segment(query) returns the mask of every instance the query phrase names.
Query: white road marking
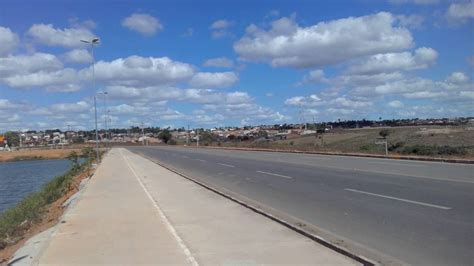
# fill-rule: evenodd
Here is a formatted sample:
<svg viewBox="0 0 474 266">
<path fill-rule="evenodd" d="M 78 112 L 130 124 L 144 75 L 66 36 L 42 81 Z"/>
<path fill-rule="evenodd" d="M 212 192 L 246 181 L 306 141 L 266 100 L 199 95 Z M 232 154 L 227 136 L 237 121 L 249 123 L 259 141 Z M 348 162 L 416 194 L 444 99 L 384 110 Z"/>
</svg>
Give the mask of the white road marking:
<svg viewBox="0 0 474 266">
<path fill-rule="evenodd" d="M 354 189 L 345 188 L 344 190 L 353 192 L 358 193 L 374 196 L 390 199 L 419 205 L 447 210 L 452 209 L 451 207 L 448 207 L 437 205 L 426 203 L 410 200 L 400 198 L 384 195 L 373 193 L 362 191 Z"/>
<path fill-rule="evenodd" d="M 128 160 L 125 156 L 124 157 L 121 149 L 120 153 L 124 159 L 127 165 L 150 200 L 157 211 L 159 215 L 165 224 L 167 228 L 171 233 L 184 253 L 187 259 L 192 265 L 196 266 L 200 265 L 198 263 L 184 242 L 178 234 L 174 227 L 171 224 L 166 216 L 161 209 L 157 203 L 151 195 L 135 171 L 131 166 Z"/>
<path fill-rule="evenodd" d="M 292 177 L 279 174 L 273 173 L 262 171 L 256 171 L 256 172 L 269 175 L 281 177 L 289 179 L 292 179 Z"/>
<path fill-rule="evenodd" d="M 198 159 L 194 159 L 201 162 L 206 162 L 206 160 Z"/>
<path fill-rule="evenodd" d="M 223 163 L 217 163 L 217 164 L 228 167 L 234 168 L 236 166 L 232 165 Z"/>
</svg>

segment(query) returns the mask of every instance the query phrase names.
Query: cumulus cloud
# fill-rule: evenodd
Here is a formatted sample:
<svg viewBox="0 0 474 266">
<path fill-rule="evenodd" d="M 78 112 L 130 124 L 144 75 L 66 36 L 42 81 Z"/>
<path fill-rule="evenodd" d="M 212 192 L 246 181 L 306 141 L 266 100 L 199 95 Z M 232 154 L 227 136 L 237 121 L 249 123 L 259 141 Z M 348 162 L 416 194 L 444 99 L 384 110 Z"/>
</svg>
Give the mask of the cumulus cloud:
<svg viewBox="0 0 474 266">
<path fill-rule="evenodd" d="M 382 53 L 398 52 L 413 46 L 411 33 L 405 28 L 396 25 L 397 19 L 391 13 L 381 12 L 376 14 L 359 17 L 352 17 L 324 22 L 306 27 L 300 27 L 292 18 L 283 18 L 273 21 L 269 30 L 264 30 L 254 25 L 248 26 L 246 35 L 234 44 L 234 49 L 243 60 L 267 62 L 276 67 L 284 66 L 299 67 L 314 67 L 335 64 L 359 57 Z"/>
<path fill-rule="evenodd" d="M 428 5 L 435 4 L 439 3 L 439 0 L 389 0 L 390 3 L 397 4 L 403 4 L 407 3 L 421 5 Z"/>
<path fill-rule="evenodd" d="M 328 80 L 325 76 L 325 74 L 323 70 L 319 69 L 315 70 L 313 70 L 303 77 L 303 81 L 300 84 L 311 82 L 317 83 L 320 82 L 327 82 Z"/>
<path fill-rule="evenodd" d="M 469 78 L 465 73 L 461 72 L 453 72 L 447 79 L 447 81 L 452 83 L 459 84 L 465 83 L 469 81 Z"/>
<path fill-rule="evenodd" d="M 55 112 L 64 113 L 78 113 L 85 112 L 89 111 L 91 107 L 90 106 L 87 102 L 83 101 L 78 101 L 80 102 L 70 103 L 62 103 L 54 104 L 51 106 L 51 110 Z"/>
<path fill-rule="evenodd" d="M 232 36 L 231 32 L 227 29 L 230 28 L 232 25 L 233 27 L 234 22 L 228 20 L 222 19 L 213 22 L 209 28 L 210 29 L 212 30 L 212 38 L 215 39 L 223 38 L 228 36 Z"/>
<path fill-rule="evenodd" d="M 194 68 L 189 64 L 171 60 L 170 58 L 166 57 L 157 58 L 153 57 L 130 56 L 126 58 L 120 58 L 109 62 L 105 61 L 100 61 L 95 64 L 95 76 L 98 81 L 106 82 L 112 85 L 145 86 L 152 86 L 174 83 L 189 79 L 194 75 Z M 87 80 L 91 80 L 92 71 L 90 67 L 80 71 L 81 77 Z"/>
<path fill-rule="evenodd" d="M 238 76 L 233 72 L 218 72 L 214 73 L 210 72 L 200 72 L 193 76 L 193 77 L 190 81 L 190 85 L 194 87 L 211 89 L 231 87 L 238 81 Z"/>
<path fill-rule="evenodd" d="M 66 92 L 77 91 L 80 87 L 77 86 L 77 78 L 76 71 L 72 69 L 64 69 L 56 71 L 50 72 L 42 71 L 21 75 L 13 75 L 2 79 L 7 86 L 19 88 L 24 88 L 45 87 L 47 90 L 59 92 Z"/>
<path fill-rule="evenodd" d="M 420 15 L 412 14 L 414 15 L 398 15 L 397 18 L 398 19 L 401 26 L 406 27 L 410 29 L 420 29 L 424 26 L 423 25 L 425 18 L 424 16 Z"/>
<path fill-rule="evenodd" d="M 403 96 L 410 99 L 420 99 L 433 98 L 446 97 L 448 94 L 446 92 L 442 92 L 424 91 L 418 91 L 420 92 L 405 93 Z"/>
<path fill-rule="evenodd" d="M 371 56 L 363 63 L 351 66 L 348 71 L 349 73 L 358 74 L 372 74 L 386 72 L 391 72 L 399 70 L 410 70 L 427 68 L 435 63 L 438 57 L 438 53 L 432 48 L 421 47 L 415 50 L 413 54 L 409 52 L 379 54 Z"/>
<path fill-rule="evenodd" d="M 19 42 L 19 37 L 8 28 L 0 26 L 0 44 L 1 42 L 0 49 L 0 56 L 4 56 L 10 54 L 17 46 Z"/>
<path fill-rule="evenodd" d="M 45 88 L 50 91 L 63 92 L 79 91 L 78 79 L 76 70 L 69 68 L 63 68 L 63 64 L 59 61 L 57 57 L 53 55 L 44 53 L 34 53 L 36 54 L 29 55 L 9 56 L 4 58 L 0 58 L 0 82 L 14 88 L 37 88 L 35 87 Z"/>
<path fill-rule="evenodd" d="M 52 24 L 35 24 L 31 26 L 27 33 L 34 41 L 44 45 L 51 46 L 61 46 L 69 48 L 75 48 L 84 47 L 84 43 L 80 42 L 80 40 L 90 40 L 96 36 L 87 28 L 66 28 L 64 29 L 54 28 Z"/>
<path fill-rule="evenodd" d="M 205 61 L 203 65 L 207 67 L 217 67 L 228 68 L 232 68 L 234 64 L 232 60 L 225 57 L 219 57 L 217 58 L 212 58 Z"/>
<path fill-rule="evenodd" d="M 0 58 L 0 80 L 3 78 L 14 75 L 18 75 L 27 74 L 40 71 L 51 71 L 63 69 L 63 65 L 59 59 L 55 55 L 44 53 L 36 53 L 31 55 L 25 55 L 11 56 Z"/>
<path fill-rule="evenodd" d="M 93 58 L 91 54 L 85 49 L 74 49 L 64 54 L 64 58 L 66 62 L 82 64 L 85 64 L 93 62 Z"/>
<path fill-rule="evenodd" d="M 448 19 L 464 21 L 467 19 L 474 18 L 474 0 L 469 0 L 471 1 L 455 3 L 450 4 L 450 5 L 446 13 L 446 15 Z"/>
<path fill-rule="evenodd" d="M 211 24 L 210 29 L 216 30 L 219 29 L 224 29 L 229 27 L 233 25 L 233 22 L 223 19 L 215 21 Z"/>
<path fill-rule="evenodd" d="M 404 105 L 401 101 L 397 100 L 392 100 L 394 101 L 390 101 L 388 104 L 390 107 L 395 108 L 400 108 L 404 107 Z"/>
<path fill-rule="evenodd" d="M 122 20 L 122 26 L 146 36 L 151 36 L 164 29 L 163 25 L 158 21 L 158 19 L 148 14 L 142 13 L 135 13 Z"/>
</svg>

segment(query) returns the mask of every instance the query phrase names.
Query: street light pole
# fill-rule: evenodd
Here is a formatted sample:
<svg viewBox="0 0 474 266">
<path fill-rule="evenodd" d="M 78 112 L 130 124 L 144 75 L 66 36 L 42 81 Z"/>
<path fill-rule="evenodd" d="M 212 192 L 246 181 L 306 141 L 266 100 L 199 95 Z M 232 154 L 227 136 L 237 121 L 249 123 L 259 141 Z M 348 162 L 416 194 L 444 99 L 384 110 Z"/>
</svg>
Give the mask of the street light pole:
<svg viewBox="0 0 474 266">
<path fill-rule="evenodd" d="M 99 148 L 98 131 L 97 114 L 97 97 L 98 96 L 94 95 L 94 103 L 95 121 L 95 133 L 96 151 L 96 160 L 98 164 L 100 162 L 99 155 Z"/>
<path fill-rule="evenodd" d="M 94 103 L 95 123 L 95 131 L 96 151 L 96 162 L 98 163 L 100 162 L 99 153 L 99 146 L 98 133 L 97 112 L 97 98 L 95 93 L 94 95 Z M 81 42 L 86 43 L 91 45 L 91 52 L 93 60 L 92 67 L 92 77 L 93 87 L 95 90 L 95 71 L 94 67 L 95 63 L 94 50 L 94 45 L 99 44 L 100 42 L 99 38 L 93 38 L 93 39 L 89 41 L 85 40 L 80 40 Z"/>
<path fill-rule="evenodd" d="M 104 120 L 105 124 L 105 145 L 107 148 L 108 136 L 108 115 L 107 100 L 107 96 L 108 92 L 105 91 L 103 92 L 104 96 L 105 114 Z"/>
</svg>

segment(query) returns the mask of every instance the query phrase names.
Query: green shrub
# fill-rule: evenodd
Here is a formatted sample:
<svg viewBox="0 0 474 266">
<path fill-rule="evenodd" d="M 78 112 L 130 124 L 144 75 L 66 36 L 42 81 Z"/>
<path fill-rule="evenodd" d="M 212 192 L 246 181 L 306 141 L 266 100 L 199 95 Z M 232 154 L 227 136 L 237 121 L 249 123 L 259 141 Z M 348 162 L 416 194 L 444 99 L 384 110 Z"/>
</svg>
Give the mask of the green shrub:
<svg viewBox="0 0 474 266">
<path fill-rule="evenodd" d="M 361 147 L 360 145 L 360 150 L 365 151 L 369 151 L 370 150 L 370 146 L 368 145 L 362 145 Z"/>
<path fill-rule="evenodd" d="M 414 146 L 409 146 L 405 147 L 402 151 L 402 153 L 409 154 L 413 154 L 426 156 L 441 155 L 466 155 L 467 151 L 465 147 L 455 147 L 446 145 L 442 146 L 438 146 L 416 145 L 412 145 Z"/>
<path fill-rule="evenodd" d="M 394 143 L 396 144 L 391 144 L 388 146 L 388 150 L 391 151 L 395 151 L 399 149 L 405 145 L 405 143 L 401 141 L 399 142 Z"/>
</svg>

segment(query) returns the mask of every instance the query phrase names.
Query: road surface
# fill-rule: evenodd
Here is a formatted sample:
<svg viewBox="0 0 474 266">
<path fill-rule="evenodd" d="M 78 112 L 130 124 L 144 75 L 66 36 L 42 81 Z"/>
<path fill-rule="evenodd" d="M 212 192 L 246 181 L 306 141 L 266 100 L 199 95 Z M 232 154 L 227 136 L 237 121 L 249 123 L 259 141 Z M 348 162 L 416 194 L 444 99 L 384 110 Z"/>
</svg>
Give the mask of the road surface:
<svg viewBox="0 0 474 266">
<path fill-rule="evenodd" d="M 343 246 L 362 254 L 385 263 L 392 261 L 420 265 L 472 265 L 473 260 L 474 218 L 474 165 L 335 156 L 300 154 L 169 147 L 130 147 L 129 150 L 157 160 L 205 183 L 234 193 L 268 207 L 278 215 L 282 214 L 306 222 L 308 227 L 321 229 L 320 233 Z"/>
</svg>

